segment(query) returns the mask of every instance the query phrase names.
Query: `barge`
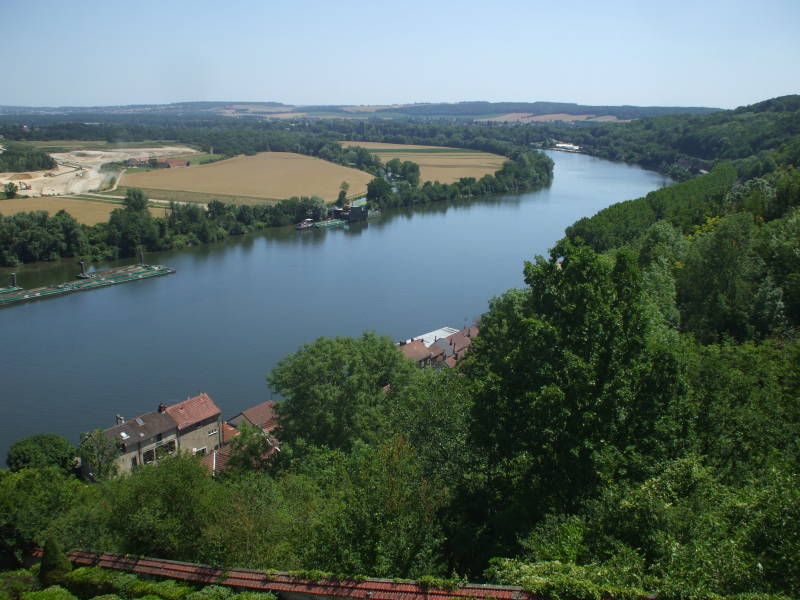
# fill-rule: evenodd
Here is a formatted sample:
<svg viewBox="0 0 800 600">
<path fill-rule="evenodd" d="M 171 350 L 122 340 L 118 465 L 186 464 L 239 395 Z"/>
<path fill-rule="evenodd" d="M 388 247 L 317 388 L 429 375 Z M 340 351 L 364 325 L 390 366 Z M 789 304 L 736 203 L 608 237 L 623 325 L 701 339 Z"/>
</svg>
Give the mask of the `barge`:
<svg viewBox="0 0 800 600">
<path fill-rule="evenodd" d="M 176 273 L 174 268 L 158 265 L 138 264 L 87 273 L 81 263 L 81 273 L 78 279 L 55 285 L 29 289 L 20 288 L 16 284 L 16 274 L 12 274 L 11 286 L 7 288 L 0 288 L 0 307 L 38 299 L 62 295 L 74 292 L 99 288 L 143 279 Z"/>
</svg>

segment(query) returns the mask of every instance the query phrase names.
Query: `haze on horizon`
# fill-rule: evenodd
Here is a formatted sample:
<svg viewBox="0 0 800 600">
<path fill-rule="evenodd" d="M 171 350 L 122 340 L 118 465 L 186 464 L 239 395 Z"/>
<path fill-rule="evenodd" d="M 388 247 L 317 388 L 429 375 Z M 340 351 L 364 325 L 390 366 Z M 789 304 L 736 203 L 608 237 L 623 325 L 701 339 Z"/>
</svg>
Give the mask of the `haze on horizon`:
<svg viewBox="0 0 800 600">
<path fill-rule="evenodd" d="M 795 0 L 676 2 L 669 3 L 630 0 L 545 2 L 518 0 L 443 2 L 364 3 L 346 0 L 335 3 L 309 0 L 281 3 L 268 0 L 235 0 L 226 4 L 204 0 L 161 3 L 151 0 L 128 3 L 88 0 L 76 4 L 47 0 L 6 0 L 3 4 L 4 35 L 0 39 L 4 79 L 0 105 L 41 106 L 87 106 L 170 103 L 184 101 L 275 101 L 291 104 L 380 104 L 477 100 L 500 101 L 552 101 L 599 105 L 705 106 L 730 108 L 800 91 L 800 3 Z"/>
</svg>

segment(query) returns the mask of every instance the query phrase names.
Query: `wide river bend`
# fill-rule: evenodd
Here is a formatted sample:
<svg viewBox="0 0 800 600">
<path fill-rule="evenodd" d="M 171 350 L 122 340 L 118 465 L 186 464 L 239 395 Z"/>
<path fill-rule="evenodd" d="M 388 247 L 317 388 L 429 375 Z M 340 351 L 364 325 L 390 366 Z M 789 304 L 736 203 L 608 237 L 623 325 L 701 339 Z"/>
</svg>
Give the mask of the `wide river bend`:
<svg viewBox="0 0 800 600">
<path fill-rule="evenodd" d="M 368 329 L 398 340 L 446 326 L 460 328 L 487 310 L 487 300 L 509 288 L 522 286 L 523 261 L 546 252 L 570 224 L 615 202 L 639 197 L 670 182 L 657 173 L 578 154 L 550 152 L 556 164 L 553 186 L 537 192 L 489 198 L 453 206 L 431 206 L 411 211 L 389 211 L 376 220 L 345 229 L 304 231 L 283 228 L 198 248 L 147 255 L 147 261 L 176 267 L 177 274 L 0 309 L 0 460 L 14 440 L 39 432 L 56 432 L 76 443 L 81 431 L 112 426 L 117 412 L 129 418 L 204 391 L 214 398 L 226 419 L 271 397 L 264 376 L 282 356 L 321 336 L 355 336 Z M 79 269 L 73 261 L 16 268 L 21 286 L 28 287 L 72 279 Z M 0 282 L 5 283 L 12 269 L 0 269 Z"/>
</svg>

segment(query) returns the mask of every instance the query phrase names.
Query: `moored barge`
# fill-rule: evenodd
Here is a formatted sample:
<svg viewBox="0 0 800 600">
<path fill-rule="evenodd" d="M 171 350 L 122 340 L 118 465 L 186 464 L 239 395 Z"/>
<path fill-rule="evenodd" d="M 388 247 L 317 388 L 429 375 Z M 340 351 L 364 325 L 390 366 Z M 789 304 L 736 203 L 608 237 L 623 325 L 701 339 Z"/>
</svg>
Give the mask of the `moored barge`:
<svg viewBox="0 0 800 600">
<path fill-rule="evenodd" d="M 17 287 L 15 274 L 13 274 L 10 288 L 0 288 L 0 307 L 38 299 L 62 295 L 74 292 L 99 288 L 154 277 L 176 273 L 176 269 L 161 265 L 136 264 L 132 265 L 87 273 L 83 269 L 79 279 L 70 281 L 56 285 L 29 289 Z"/>
</svg>

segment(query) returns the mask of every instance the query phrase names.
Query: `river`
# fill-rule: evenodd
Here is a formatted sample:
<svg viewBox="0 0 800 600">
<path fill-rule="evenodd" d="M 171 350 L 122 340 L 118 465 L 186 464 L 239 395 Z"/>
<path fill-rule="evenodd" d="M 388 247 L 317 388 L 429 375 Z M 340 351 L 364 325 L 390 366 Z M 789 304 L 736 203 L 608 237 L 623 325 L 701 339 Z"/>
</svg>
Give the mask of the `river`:
<svg viewBox="0 0 800 600">
<path fill-rule="evenodd" d="M 117 412 L 129 418 L 204 391 L 216 401 L 226 419 L 271 397 L 264 376 L 282 357 L 321 336 L 356 336 L 368 329 L 400 340 L 444 326 L 460 328 L 487 310 L 487 301 L 510 287 L 523 286 L 523 261 L 547 252 L 568 225 L 615 202 L 636 198 L 670 182 L 657 173 L 578 154 L 549 152 L 556 164 L 552 187 L 525 194 L 500 196 L 459 205 L 430 206 L 410 211 L 389 211 L 377 219 L 343 229 L 303 231 L 282 228 L 202 247 L 147 255 L 147 261 L 177 268 L 173 275 L 0 309 L 0 461 L 13 441 L 35 433 L 56 432 L 76 443 L 81 431 L 112 426 Z M 78 269 L 73 261 L 18 267 L 19 284 L 28 287 L 73 279 Z M 10 269 L 1 269 L 0 283 L 6 283 Z"/>
</svg>

